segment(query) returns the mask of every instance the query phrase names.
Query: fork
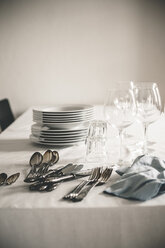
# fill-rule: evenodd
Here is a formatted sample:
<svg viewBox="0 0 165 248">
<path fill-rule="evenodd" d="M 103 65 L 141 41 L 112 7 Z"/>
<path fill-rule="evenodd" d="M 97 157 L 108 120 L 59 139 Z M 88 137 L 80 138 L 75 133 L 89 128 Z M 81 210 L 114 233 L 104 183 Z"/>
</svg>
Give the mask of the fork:
<svg viewBox="0 0 165 248">
<path fill-rule="evenodd" d="M 99 179 L 96 179 L 100 176 L 100 172 L 101 168 L 99 167 L 93 169 L 91 174 L 89 178 L 87 180 L 83 180 L 80 184 L 75 187 L 71 192 L 64 196 L 64 199 L 71 199 L 75 197 L 81 192 L 84 187 L 93 182 Z"/>
<path fill-rule="evenodd" d="M 84 188 L 75 196 L 71 198 L 71 200 L 76 201 L 80 201 L 84 199 L 91 189 L 93 189 L 96 185 L 101 184 L 105 184 L 109 179 L 111 175 L 113 169 L 111 168 L 106 168 L 101 174 L 99 178 L 90 185 Z"/>
</svg>

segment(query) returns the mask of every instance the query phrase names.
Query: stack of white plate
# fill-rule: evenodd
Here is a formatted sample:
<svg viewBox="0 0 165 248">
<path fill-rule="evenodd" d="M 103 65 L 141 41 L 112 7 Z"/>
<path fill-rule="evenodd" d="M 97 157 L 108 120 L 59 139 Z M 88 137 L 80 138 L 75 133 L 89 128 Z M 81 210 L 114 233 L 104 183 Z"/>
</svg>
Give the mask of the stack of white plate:
<svg viewBox="0 0 165 248">
<path fill-rule="evenodd" d="M 66 106 L 54 107 L 47 107 L 37 108 L 33 109 L 33 121 L 36 123 L 32 125 L 30 138 L 33 142 L 46 145 L 63 146 L 74 145 L 75 143 L 84 142 L 87 134 L 89 123 L 93 118 L 94 112 L 94 107 L 91 105 L 64 105 Z"/>
</svg>

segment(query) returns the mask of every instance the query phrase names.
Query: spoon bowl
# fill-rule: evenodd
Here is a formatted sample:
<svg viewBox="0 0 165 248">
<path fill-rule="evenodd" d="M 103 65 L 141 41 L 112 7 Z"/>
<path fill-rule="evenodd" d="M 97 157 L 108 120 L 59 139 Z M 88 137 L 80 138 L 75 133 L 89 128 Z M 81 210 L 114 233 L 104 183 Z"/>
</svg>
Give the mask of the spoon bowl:
<svg viewBox="0 0 165 248">
<path fill-rule="evenodd" d="M 0 176 L 0 186 L 4 184 L 7 178 L 7 174 L 5 173 L 1 173 Z"/>
<path fill-rule="evenodd" d="M 48 150 L 44 153 L 43 158 L 43 167 L 42 172 L 45 173 L 48 171 L 49 167 L 49 166 L 53 166 L 59 159 L 59 154 L 58 152 L 54 150 L 55 151 Z"/>
<path fill-rule="evenodd" d="M 31 170 L 30 171 L 26 177 L 24 181 L 25 182 L 29 182 L 34 181 L 37 175 L 36 168 L 41 165 L 42 161 L 43 161 L 43 157 L 41 153 L 37 152 L 35 152 L 31 157 L 29 163 L 31 167 Z"/>
<path fill-rule="evenodd" d="M 59 153 L 58 152 L 54 150 L 53 153 L 53 157 L 54 157 L 52 165 L 58 162 L 59 160 Z"/>
<path fill-rule="evenodd" d="M 51 150 L 47 150 L 43 155 L 43 161 L 41 162 L 46 163 L 50 163 L 53 158 L 53 152 Z"/>
<path fill-rule="evenodd" d="M 31 167 L 38 166 L 42 163 L 43 159 L 43 157 L 41 153 L 37 152 L 35 152 L 31 157 L 29 163 L 31 166 Z"/>
<path fill-rule="evenodd" d="M 38 172 L 42 174 L 48 171 L 50 165 L 51 165 L 53 158 L 54 160 L 53 152 L 51 150 L 47 150 L 43 155 L 43 161 L 41 170 L 39 171 Z"/>
</svg>

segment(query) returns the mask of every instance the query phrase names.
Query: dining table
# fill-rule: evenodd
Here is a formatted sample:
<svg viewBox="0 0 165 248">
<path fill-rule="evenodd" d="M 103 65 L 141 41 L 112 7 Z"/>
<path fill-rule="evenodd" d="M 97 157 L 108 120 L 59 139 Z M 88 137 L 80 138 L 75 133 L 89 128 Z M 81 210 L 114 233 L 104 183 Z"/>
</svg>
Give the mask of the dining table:
<svg viewBox="0 0 165 248">
<path fill-rule="evenodd" d="M 161 248 L 165 247 L 165 193 L 147 201 L 140 201 L 122 198 L 103 193 L 109 185 L 117 180 L 120 176 L 113 170 L 111 177 L 107 184 L 96 187 L 80 202 L 67 201 L 63 199 L 64 195 L 73 189 L 82 179 L 73 180 L 62 183 L 54 190 L 50 192 L 29 191 L 29 184 L 24 181 L 30 169 L 29 160 L 33 153 L 37 151 L 43 153 L 48 149 L 57 150 L 59 154 L 59 161 L 53 167 L 62 166 L 71 163 L 84 164 L 84 169 L 92 168 L 93 165 L 86 162 L 85 157 L 86 146 L 85 142 L 75 145 L 67 147 L 51 147 L 32 142 L 29 138 L 33 121 L 32 115 L 33 107 L 30 107 L 11 124 L 5 131 L 0 134 L 0 173 L 5 173 L 9 176 L 19 171 L 20 175 L 16 182 L 10 185 L 4 185 L 0 186 L 0 248 L 88 248 L 152 248 L 156 247 Z M 165 157 L 165 118 L 163 113 L 160 118 L 149 127 L 149 136 L 153 141 L 153 154 L 164 159 Z M 112 166 L 113 156 L 115 162 L 115 157 L 113 150 L 115 139 L 115 133 L 112 127 L 109 126 L 109 161 Z M 136 134 L 136 140 L 142 132 L 140 123 L 135 123 L 130 129 L 131 135 Z M 95 105 L 95 119 L 103 119 L 103 105 Z M 104 167 L 104 164 L 99 165 Z"/>
</svg>

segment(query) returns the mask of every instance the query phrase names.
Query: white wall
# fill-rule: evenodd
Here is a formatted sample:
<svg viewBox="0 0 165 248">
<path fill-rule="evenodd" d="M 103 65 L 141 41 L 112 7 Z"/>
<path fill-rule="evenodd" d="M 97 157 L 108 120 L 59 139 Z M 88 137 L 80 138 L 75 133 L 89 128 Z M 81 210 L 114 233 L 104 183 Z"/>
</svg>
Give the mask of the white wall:
<svg viewBox="0 0 165 248">
<path fill-rule="evenodd" d="M 165 96 L 165 1 L 153 0 L 59 0 L 32 1 L 1 0 L 0 3 L 0 98 L 9 97 L 15 115 L 25 110 L 31 105 L 73 103 L 92 103 L 96 104 L 103 103 L 107 88 L 111 85 L 118 81 L 125 81 L 129 80 L 142 81 L 158 81 L 163 99 Z"/>
</svg>

